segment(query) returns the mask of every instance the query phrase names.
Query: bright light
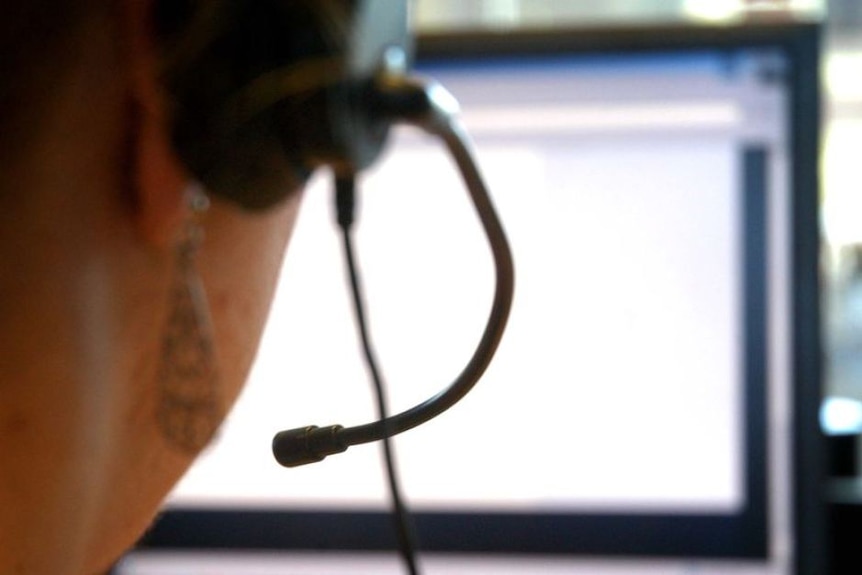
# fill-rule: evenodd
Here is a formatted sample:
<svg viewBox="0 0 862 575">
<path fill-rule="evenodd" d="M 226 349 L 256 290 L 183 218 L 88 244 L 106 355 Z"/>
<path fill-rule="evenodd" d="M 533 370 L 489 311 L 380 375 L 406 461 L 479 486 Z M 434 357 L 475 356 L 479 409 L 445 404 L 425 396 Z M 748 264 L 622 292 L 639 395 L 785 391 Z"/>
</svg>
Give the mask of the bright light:
<svg viewBox="0 0 862 575">
<path fill-rule="evenodd" d="M 722 1 L 710 0 L 685 0 L 683 7 L 683 11 L 686 15 L 696 19 L 715 21 L 727 20 L 739 15 L 744 8 L 744 2 L 741 0 L 726 0 Z"/>
<path fill-rule="evenodd" d="M 685 0 L 682 10 L 685 15 L 694 19 L 713 21 L 725 21 L 748 14 L 767 12 L 787 12 L 796 15 L 820 16 L 825 12 L 825 0 Z"/>
<path fill-rule="evenodd" d="M 862 100 L 862 75 L 860 71 L 862 67 L 862 54 L 854 53 L 839 53 L 830 54 L 827 58 L 825 65 L 825 80 L 828 91 L 836 101 L 857 101 Z"/>
<path fill-rule="evenodd" d="M 821 428 L 828 434 L 839 435 L 837 434 L 858 433 L 862 432 L 862 402 L 848 398 L 828 398 L 824 402 L 821 408 L 820 414 Z"/>
</svg>

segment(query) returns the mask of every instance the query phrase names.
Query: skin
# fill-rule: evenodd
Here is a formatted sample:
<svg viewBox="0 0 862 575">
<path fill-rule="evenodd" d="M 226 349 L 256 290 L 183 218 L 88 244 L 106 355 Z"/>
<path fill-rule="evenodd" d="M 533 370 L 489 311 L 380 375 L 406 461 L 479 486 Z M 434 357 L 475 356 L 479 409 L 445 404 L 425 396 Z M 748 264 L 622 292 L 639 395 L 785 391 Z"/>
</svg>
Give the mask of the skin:
<svg viewBox="0 0 862 575">
<path fill-rule="evenodd" d="M 191 181 L 168 142 L 164 99 L 153 62 L 155 52 L 147 23 L 148 2 L 130 0 L 87 21 L 69 46 L 62 72 L 53 76 L 19 145 L 3 149 L 0 169 L 0 405 L 0 573 L 72 575 L 102 573 L 147 529 L 165 496 L 197 455 L 171 446 L 157 423 L 158 369 L 171 301 L 169 289 L 176 275 L 175 252 L 183 227 L 191 216 L 184 200 Z M 226 411 L 241 389 L 254 357 L 299 204 L 298 191 L 277 207 L 262 214 L 248 214 L 215 198 L 203 222 L 205 238 L 195 266 L 208 295 L 220 389 Z"/>
</svg>

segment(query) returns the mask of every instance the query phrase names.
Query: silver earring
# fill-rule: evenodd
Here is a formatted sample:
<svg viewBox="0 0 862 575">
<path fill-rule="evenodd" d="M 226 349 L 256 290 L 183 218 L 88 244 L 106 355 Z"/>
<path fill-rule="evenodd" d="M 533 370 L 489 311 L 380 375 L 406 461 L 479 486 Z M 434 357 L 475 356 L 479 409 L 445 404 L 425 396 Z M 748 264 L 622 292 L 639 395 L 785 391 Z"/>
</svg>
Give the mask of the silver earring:
<svg viewBox="0 0 862 575">
<path fill-rule="evenodd" d="M 206 446 L 215 434 L 223 418 L 224 411 L 215 356 L 213 331 L 205 291 L 196 267 L 196 257 L 204 236 L 200 220 L 208 205 L 208 199 L 199 189 L 188 192 L 191 215 L 176 249 L 174 279 L 170 291 L 169 312 L 163 335 L 157 376 L 159 388 L 157 403 L 157 420 L 161 433 L 169 445 L 186 453 L 196 453 Z"/>
</svg>

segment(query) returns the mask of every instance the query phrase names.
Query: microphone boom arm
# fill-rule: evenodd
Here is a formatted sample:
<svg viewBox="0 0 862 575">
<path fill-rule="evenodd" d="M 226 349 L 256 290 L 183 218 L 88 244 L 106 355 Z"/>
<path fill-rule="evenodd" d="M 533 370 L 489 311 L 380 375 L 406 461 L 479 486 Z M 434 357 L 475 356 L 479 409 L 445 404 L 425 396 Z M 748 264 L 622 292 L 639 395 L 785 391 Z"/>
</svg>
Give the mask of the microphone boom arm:
<svg viewBox="0 0 862 575">
<path fill-rule="evenodd" d="M 369 104 L 380 119 L 413 124 L 442 139 L 457 165 L 487 238 L 495 265 L 495 294 L 484 332 L 470 360 L 450 386 L 426 401 L 407 410 L 379 421 L 347 428 L 340 425 L 324 427 L 311 426 L 279 432 L 274 438 L 272 445 L 276 460 L 287 468 L 323 460 L 328 455 L 345 451 L 349 446 L 377 441 L 411 429 L 441 414 L 463 398 L 476 384 L 487 368 L 501 341 L 511 308 L 514 290 L 514 264 L 509 244 L 485 183 L 474 159 L 468 137 L 456 117 L 458 106 L 453 96 L 437 83 L 423 83 L 400 74 L 384 74 L 375 81 L 369 92 Z"/>
</svg>

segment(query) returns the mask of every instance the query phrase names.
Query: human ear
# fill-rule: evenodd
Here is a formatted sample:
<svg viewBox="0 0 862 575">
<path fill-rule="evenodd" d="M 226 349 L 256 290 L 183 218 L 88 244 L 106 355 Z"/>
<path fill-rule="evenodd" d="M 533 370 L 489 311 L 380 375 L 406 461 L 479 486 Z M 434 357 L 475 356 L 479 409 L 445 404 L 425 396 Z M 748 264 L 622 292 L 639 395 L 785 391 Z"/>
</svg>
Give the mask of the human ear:
<svg viewBox="0 0 862 575">
<path fill-rule="evenodd" d="M 175 241 L 185 217 L 185 193 L 192 181 L 172 147 L 170 135 L 170 121 L 165 90 L 160 82 L 158 44 L 153 24 L 153 0 L 124 0 L 123 16 L 128 40 L 129 96 L 130 112 L 128 134 L 131 151 L 130 181 L 135 219 L 142 237 L 146 242 L 159 246 L 165 246 Z"/>
</svg>

